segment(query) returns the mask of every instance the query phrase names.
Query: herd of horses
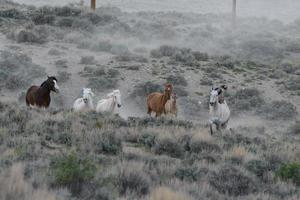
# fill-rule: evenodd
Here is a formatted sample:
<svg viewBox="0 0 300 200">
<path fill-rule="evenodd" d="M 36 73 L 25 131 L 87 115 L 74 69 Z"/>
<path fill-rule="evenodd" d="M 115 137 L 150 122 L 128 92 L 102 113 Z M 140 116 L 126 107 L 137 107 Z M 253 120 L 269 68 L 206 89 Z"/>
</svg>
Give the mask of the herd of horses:
<svg viewBox="0 0 300 200">
<path fill-rule="evenodd" d="M 94 107 L 93 100 L 94 94 L 91 88 L 83 88 L 82 90 L 81 97 L 75 100 L 73 104 L 73 109 L 75 112 L 79 112 L 95 110 L 98 113 L 102 113 L 106 112 L 113 113 L 122 106 L 121 99 L 121 94 L 120 90 L 114 90 L 110 93 L 105 98 L 98 101 L 96 107 Z M 209 108 L 209 119 L 210 131 L 213 135 L 213 125 L 215 125 L 217 130 L 224 129 L 227 127 L 228 122 L 230 118 L 230 110 L 225 100 L 224 95 L 224 91 L 228 89 L 226 85 L 221 85 L 220 87 L 212 88 L 210 93 Z M 178 111 L 176 102 L 177 98 L 176 93 L 173 93 L 173 88 L 172 84 L 166 84 L 165 88 L 163 93 L 159 92 L 153 92 L 147 96 L 147 105 L 148 111 L 147 113 L 151 116 L 153 112 L 157 118 L 163 114 L 166 115 L 171 115 L 176 117 Z M 31 108 L 33 107 L 42 108 L 48 108 L 50 104 L 51 100 L 50 95 L 51 91 L 58 93 L 59 92 L 59 88 L 56 77 L 53 76 L 49 77 L 39 86 L 34 85 L 29 88 L 26 94 L 26 105 Z"/>
</svg>

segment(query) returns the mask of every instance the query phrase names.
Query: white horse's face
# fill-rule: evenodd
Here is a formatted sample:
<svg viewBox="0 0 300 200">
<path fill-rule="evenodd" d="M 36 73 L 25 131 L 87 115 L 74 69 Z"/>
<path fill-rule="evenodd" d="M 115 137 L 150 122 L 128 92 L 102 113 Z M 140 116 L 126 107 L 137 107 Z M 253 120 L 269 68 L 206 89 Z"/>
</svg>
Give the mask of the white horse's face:
<svg viewBox="0 0 300 200">
<path fill-rule="evenodd" d="M 87 103 L 92 96 L 94 96 L 94 94 L 91 89 L 92 88 L 83 88 L 83 92 L 82 90 L 83 94 L 82 97 L 84 102 Z"/>
<path fill-rule="evenodd" d="M 114 96 L 116 100 L 117 106 L 120 107 L 122 106 L 121 99 L 121 94 L 119 90 L 115 90 L 117 91 L 114 91 Z"/>
<path fill-rule="evenodd" d="M 211 92 L 210 96 L 210 100 L 209 104 L 212 106 L 214 106 L 218 100 L 218 91 L 213 89 Z"/>
</svg>

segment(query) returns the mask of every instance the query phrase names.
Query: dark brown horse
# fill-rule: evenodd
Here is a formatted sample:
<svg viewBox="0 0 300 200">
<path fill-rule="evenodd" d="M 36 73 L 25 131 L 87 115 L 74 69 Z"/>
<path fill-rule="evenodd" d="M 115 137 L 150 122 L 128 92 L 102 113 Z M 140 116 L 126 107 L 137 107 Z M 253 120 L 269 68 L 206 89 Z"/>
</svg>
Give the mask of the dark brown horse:
<svg viewBox="0 0 300 200">
<path fill-rule="evenodd" d="M 169 100 L 173 89 L 173 86 L 170 84 L 166 84 L 164 93 L 155 92 L 148 95 L 147 99 L 148 113 L 151 117 L 151 113 L 154 112 L 156 113 L 156 117 L 160 116 L 162 113 L 166 114 L 165 107 L 166 102 Z"/>
<path fill-rule="evenodd" d="M 31 86 L 28 90 L 26 96 L 26 102 L 27 106 L 32 107 L 36 106 L 37 107 L 41 107 L 48 108 L 50 104 L 51 99 L 50 96 L 50 92 L 53 91 L 57 93 L 59 92 L 59 88 L 57 84 L 57 80 L 56 78 L 52 76 L 53 77 L 47 77 L 49 78 L 40 85 L 42 86 Z"/>
</svg>

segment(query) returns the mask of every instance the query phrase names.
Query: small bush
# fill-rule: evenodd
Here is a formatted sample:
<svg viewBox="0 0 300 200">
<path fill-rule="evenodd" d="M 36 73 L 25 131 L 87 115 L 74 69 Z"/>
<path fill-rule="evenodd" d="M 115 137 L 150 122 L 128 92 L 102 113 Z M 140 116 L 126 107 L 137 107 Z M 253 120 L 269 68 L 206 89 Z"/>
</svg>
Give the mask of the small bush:
<svg viewBox="0 0 300 200">
<path fill-rule="evenodd" d="M 294 135 L 300 135 L 300 121 L 296 121 L 293 125 L 289 127 L 288 132 L 289 134 Z"/>
<path fill-rule="evenodd" d="M 68 61 L 65 59 L 61 59 L 56 61 L 55 60 L 55 64 L 57 68 L 68 68 L 68 63 L 67 65 Z"/>
<path fill-rule="evenodd" d="M 89 65 L 95 64 L 96 62 L 94 58 L 94 56 L 85 56 L 81 57 L 81 59 L 80 64 L 84 64 Z"/>
<path fill-rule="evenodd" d="M 116 87 L 118 81 L 116 80 L 118 79 L 113 79 L 106 77 L 100 77 L 96 78 L 97 77 L 93 78 L 89 78 L 88 81 L 88 87 L 93 88 L 97 91 L 98 91 L 102 92 L 108 89 L 111 89 Z"/>
<path fill-rule="evenodd" d="M 198 51 L 194 51 L 196 52 L 193 52 L 194 58 L 198 61 L 206 61 L 210 58 L 209 57 L 207 53 L 202 53 Z"/>
<path fill-rule="evenodd" d="M 170 83 L 174 85 L 187 86 L 188 84 L 185 78 L 183 78 L 185 77 L 179 74 L 175 74 L 177 75 L 171 75 L 166 78 L 167 83 Z"/>
<path fill-rule="evenodd" d="M 205 176 L 206 176 L 209 171 L 207 168 L 188 167 L 181 167 L 177 169 L 176 168 L 175 174 L 176 178 L 177 178 L 183 181 L 194 182 L 199 180 Z"/>
<path fill-rule="evenodd" d="M 166 56 L 166 57 L 170 57 L 174 55 L 178 50 L 178 48 L 170 46 L 164 45 L 162 46 L 160 46 L 159 49 L 152 50 L 150 53 L 152 57 L 156 58 L 160 58 Z"/>
<path fill-rule="evenodd" d="M 184 154 L 184 150 L 182 146 L 174 139 L 170 138 L 166 138 L 158 140 L 154 147 L 154 151 L 155 153 L 160 155 L 161 154 L 165 154 L 175 158 L 181 158 Z"/>
<path fill-rule="evenodd" d="M 55 20 L 55 16 L 53 15 L 45 15 L 42 13 L 38 13 L 40 14 L 37 14 L 33 16 L 32 16 L 31 20 L 35 23 L 34 24 L 38 25 L 42 25 L 46 24 L 53 25 Z"/>
<path fill-rule="evenodd" d="M 229 105 L 236 111 L 246 111 L 259 108 L 263 103 L 264 105 L 264 101 L 260 94 L 260 93 L 257 89 L 251 88 L 245 88 L 247 89 L 243 89 L 236 91 L 236 93 L 228 98 Z"/>
<path fill-rule="evenodd" d="M 64 83 L 68 81 L 70 79 L 71 73 L 70 73 L 63 71 L 58 71 L 57 79 L 58 79 L 60 83 Z"/>
<path fill-rule="evenodd" d="M 85 157 L 81 157 L 78 155 L 74 153 L 73 153 L 66 156 L 63 156 L 55 157 L 52 161 L 50 166 L 51 174 L 54 178 L 54 184 L 60 186 L 67 186 L 71 190 L 73 194 L 79 194 L 81 190 L 82 185 L 87 182 L 93 179 L 95 175 L 96 171 L 96 168 L 92 161 Z"/>
<path fill-rule="evenodd" d="M 276 176 L 284 180 L 290 180 L 298 186 L 300 186 L 300 163 L 296 163 L 297 162 L 293 163 L 289 163 L 282 165 L 278 171 L 276 172 Z"/>
<path fill-rule="evenodd" d="M 72 28 L 78 29 L 83 31 L 92 32 L 94 31 L 94 26 L 89 20 L 85 19 L 75 19 L 73 23 L 72 24 Z"/>
<path fill-rule="evenodd" d="M 155 144 L 155 140 L 156 138 L 155 133 L 154 133 L 145 132 L 141 134 L 138 138 L 138 143 L 143 145 L 149 148 L 152 148 Z"/>
<path fill-rule="evenodd" d="M 262 180 L 264 179 L 264 177 L 269 170 L 269 166 L 268 163 L 262 160 L 251 160 L 246 163 L 246 169 L 253 173 L 259 178 Z"/>
<path fill-rule="evenodd" d="M 231 196 L 234 196 L 247 195 L 257 190 L 257 187 L 253 180 L 249 177 L 243 174 L 242 172 L 235 168 L 231 166 L 223 166 L 218 172 L 212 173 L 212 174 L 209 181 L 210 185 L 214 187 L 217 191 L 223 194 L 227 194 Z"/>
<path fill-rule="evenodd" d="M 290 78 L 289 80 L 284 83 L 286 89 L 292 91 L 300 91 L 300 82 L 299 78 Z"/>
<path fill-rule="evenodd" d="M 296 108 L 292 103 L 285 101 L 273 101 L 273 102 L 263 105 L 258 111 L 259 115 L 260 114 L 267 119 L 274 120 L 286 120 L 294 118 L 298 113 Z"/>
<path fill-rule="evenodd" d="M 94 140 L 94 144 L 96 149 L 96 153 L 100 153 L 111 154 L 115 155 L 121 152 L 122 150 L 122 143 L 120 139 L 115 136 L 117 135 L 113 132 L 105 132 L 100 135 L 95 137 L 97 138 Z"/>
<path fill-rule="evenodd" d="M 199 141 L 191 141 L 189 149 L 190 149 L 190 152 L 195 153 L 210 153 L 214 152 L 218 153 L 222 152 L 221 148 L 216 144 L 211 143 L 206 141 L 202 141 L 198 140 Z"/>
<path fill-rule="evenodd" d="M 118 186 L 120 194 L 123 195 L 127 194 L 128 193 L 133 193 L 137 195 L 138 196 L 142 196 L 148 194 L 150 189 L 150 181 L 147 175 L 144 173 L 140 171 L 134 170 L 124 170 L 118 175 L 116 185 Z"/>
<path fill-rule="evenodd" d="M 56 25 L 60 27 L 72 27 L 73 24 L 75 19 L 72 17 L 62 17 L 64 18 L 59 18 L 61 19 L 57 20 Z"/>
</svg>

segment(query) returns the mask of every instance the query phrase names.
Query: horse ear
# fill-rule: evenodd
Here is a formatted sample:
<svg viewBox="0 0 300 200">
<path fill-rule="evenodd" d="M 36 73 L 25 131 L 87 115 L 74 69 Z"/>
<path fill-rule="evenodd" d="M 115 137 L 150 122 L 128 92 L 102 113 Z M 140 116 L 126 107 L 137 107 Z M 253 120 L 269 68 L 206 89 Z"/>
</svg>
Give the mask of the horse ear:
<svg viewBox="0 0 300 200">
<path fill-rule="evenodd" d="M 221 89 L 216 90 L 218 91 L 218 95 L 220 95 L 221 94 L 223 90 Z"/>
<path fill-rule="evenodd" d="M 221 88 L 224 88 L 222 89 L 227 90 L 228 86 L 227 88 L 227 85 L 222 85 Z"/>
</svg>

